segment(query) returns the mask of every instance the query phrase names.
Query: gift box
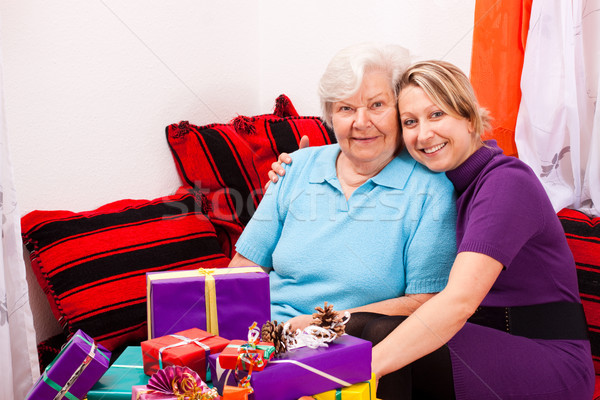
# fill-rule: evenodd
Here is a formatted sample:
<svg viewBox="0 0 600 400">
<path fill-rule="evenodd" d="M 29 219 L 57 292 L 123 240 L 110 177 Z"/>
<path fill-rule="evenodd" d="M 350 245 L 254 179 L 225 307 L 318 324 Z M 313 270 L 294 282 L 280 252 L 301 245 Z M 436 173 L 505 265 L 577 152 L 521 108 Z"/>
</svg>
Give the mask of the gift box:
<svg viewBox="0 0 600 400">
<path fill-rule="evenodd" d="M 132 395 L 132 386 L 137 385 L 146 385 L 150 377 L 144 373 L 143 366 L 142 351 L 140 346 L 129 346 L 121 354 L 108 370 L 92 388 L 88 393 L 87 400 L 129 400 Z"/>
<path fill-rule="evenodd" d="M 153 391 L 148 389 L 146 385 L 136 385 L 131 388 L 132 393 L 130 399 L 133 400 L 177 400 L 177 396 L 173 395 L 168 395 L 161 393 L 157 393 Z"/>
<path fill-rule="evenodd" d="M 147 273 L 148 338 L 153 338 L 196 327 L 228 339 L 246 339 L 249 326 L 255 322 L 260 326 L 270 319 L 269 275 L 259 267 L 233 267 L 229 268 Z"/>
<path fill-rule="evenodd" d="M 376 385 L 375 376 L 373 373 L 370 381 L 363 382 L 354 384 L 348 387 L 336 389 L 311 396 L 316 400 L 376 400 Z"/>
<path fill-rule="evenodd" d="M 95 343 L 93 339 L 79 329 L 67 343 L 56 357 L 48 366 L 29 392 L 26 399 L 39 400 L 65 398 L 70 400 L 83 399 L 89 390 L 108 369 L 111 356 L 111 352 L 99 344 Z"/>
<path fill-rule="evenodd" d="M 177 395 L 169 394 L 159 393 L 149 390 L 146 385 L 132 386 L 132 392 L 131 397 L 128 397 L 128 400 L 131 398 L 131 400 L 180 400 L 180 397 L 175 396 Z M 244 399 L 248 398 L 240 397 L 235 397 L 230 400 Z M 226 400 L 223 398 L 219 397 L 214 397 L 215 400 Z"/>
<path fill-rule="evenodd" d="M 212 353 L 219 353 L 229 344 L 229 340 L 216 336 L 197 328 L 193 328 L 173 334 L 164 336 L 141 342 L 143 365 L 145 374 L 152 375 L 159 370 L 171 365 L 186 366 L 199 374 L 202 380 L 207 381 L 207 368 L 208 356 Z"/>
<path fill-rule="evenodd" d="M 248 400 L 249 395 L 252 394 L 250 390 L 246 388 L 242 388 L 234 386 L 225 386 L 223 391 L 222 400 Z"/>
<path fill-rule="evenodd" d="M 254 348 L 246 342 L 242 340 L 232 340 L 221 353 L 219 358 L 221 367 L 225 369 L 235 369 L 237 367 L 248 371 L 251 363 L 252 365 L 252 371 L 260 371 L 264 369 L 270 359 L 273 357 L 275 350 L 273 343 L 263 342 L 257 343 L 255 348 Z M 256 355 L 257 362 L 252 362 L 247 358 L 253 358 L 254 353 Z M 248 355 L 240 358 L 240 354 L 248 353 Z"/>
<path fill-rule="evenodd" d="M 187 367 L 175 366 L 170 366 L 160 370 L 150 378 L 147 385 L 137 385 L 132 387 L 131 400 L 218 400 L 219 396 L 214 389 L 209 388 L 196 372 Z"/>
<path fill-rule="evenodd" d="M 328 347 L 321 347 L 314 349 L 306 347 L 294 349 L 273 357 L 262 371 L 250 373 L 250 384 L 255 392 L 249 397 L 258 400 L 274 399 L 283 400 L 295 400 L 302 396 L 308 396 L 361 382 L 368 381 L 371 377 L 371 342 L 348 335 L 343 335 L 330 343 Z M 247 375 L 247 371 L 237 371 L 221 368 L 218 355 L 214 354 L 209 357 L 213 385 L 221 394 L 225 385 L 237 386 L 238 382 Z"/>
</svg>

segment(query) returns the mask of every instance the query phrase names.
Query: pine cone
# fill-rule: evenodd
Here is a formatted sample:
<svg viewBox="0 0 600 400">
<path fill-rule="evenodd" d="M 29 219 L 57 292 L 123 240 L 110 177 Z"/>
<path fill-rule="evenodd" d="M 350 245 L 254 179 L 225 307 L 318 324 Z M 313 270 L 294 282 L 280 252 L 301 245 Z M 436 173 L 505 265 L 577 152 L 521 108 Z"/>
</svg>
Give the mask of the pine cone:
<svg viewBox="0 0 600 400">
<path fill-rule="evenodd" d="M 283 353 L 287 350 L 286 345 L 285 339 L 283 337 L 283 324 L 277 324 L 276 320 L 272 322 L 268 321 L 262 326 L 261 331 L 261 341 L 266 342 L 270 342 L 274 344 L 275 350 L 275 354 L 279 354 Z"/>
<path fill-rule="evenodd" d="M 345 332 L 345 325 L 341 324 L 342 320 L 339 316 L 333 309 L 333 305 L 328 305 L 326 301 L 323 308 L 317 306 L 315 309 L 317 312 L 313 314 L 313 318 L 315 322 L 315 325 L 319 326 L 323 328 L 331 330 L 339 336 L 343 335 Z"/>
</svg>

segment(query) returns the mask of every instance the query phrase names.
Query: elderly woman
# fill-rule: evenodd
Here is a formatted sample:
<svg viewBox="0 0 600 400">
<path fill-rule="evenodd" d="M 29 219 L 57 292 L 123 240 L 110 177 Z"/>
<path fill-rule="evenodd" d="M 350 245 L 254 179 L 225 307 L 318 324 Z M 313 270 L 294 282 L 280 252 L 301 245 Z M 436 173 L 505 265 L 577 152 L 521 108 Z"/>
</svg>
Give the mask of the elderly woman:
<svg viewBox="0 0 600 400">
<path fill-rule="evenodd" d="M 358 45 L 342 50 L 331 60 L 320 82 L 319 91 L 325 122 L 333 128 L 338 144 L 304 149 L 294 153 L 294 163 L 288 167 L 285 178 L 270 186 L 255 213 L 236 245 L 237 252 L 230 265 L 259 265 L 269 270 L 271 286 L 271 318 L 280 322 L 291 320 L 292 328 L 302 328 L 309 324 L 315 307 L 326 301 L 335 306 L 336 310 L 364 311 L 407 316 L 446 285 L 451 259 L 456 251 L 454 233 L 456 215 L 452 186 L 443 174 L 432 173 L 414 161 L 406 151 L 402 151 L 394 84 L 405 68 L 406 50 L 391 46 Z"/>
</svg>

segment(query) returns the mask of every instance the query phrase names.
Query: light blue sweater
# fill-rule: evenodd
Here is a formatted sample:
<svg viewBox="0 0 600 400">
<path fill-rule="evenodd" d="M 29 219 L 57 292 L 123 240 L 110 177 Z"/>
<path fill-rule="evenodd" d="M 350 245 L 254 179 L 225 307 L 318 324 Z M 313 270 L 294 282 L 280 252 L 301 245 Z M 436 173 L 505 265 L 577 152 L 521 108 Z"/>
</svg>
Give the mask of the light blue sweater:
<svg viewBox="0 0 600 400">
<path fill-rule="evenodd" d="M 237 252 L 261 266 L 270 268 L 271 304 L 271 319 L 282 322 L 301 314 L 311 314 L 326 301 L 338 311 L 408 294 L 438 292 L 446 285 L 450 268 L 456 254 L 455 229 L 456 218 L 454 189 L 444 174 L 433 173 L 414 161 L 405 150 L 395 158 L 377 175 L 364 183 L 346 200 L 336 175 L 336 159 L 340 150 L 338 144 L 300 150 L 294 153 L 292 165 L 286 166 L 286 175 L 270 187 L 236 245 Z"/>
</svg>

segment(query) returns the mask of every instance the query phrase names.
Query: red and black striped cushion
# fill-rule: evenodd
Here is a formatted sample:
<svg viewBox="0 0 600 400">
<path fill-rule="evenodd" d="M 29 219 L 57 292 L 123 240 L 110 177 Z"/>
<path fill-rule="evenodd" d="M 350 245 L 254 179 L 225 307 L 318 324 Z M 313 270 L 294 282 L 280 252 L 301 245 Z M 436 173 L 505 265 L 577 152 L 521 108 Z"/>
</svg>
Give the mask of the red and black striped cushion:
<svg viewBox="0 0 600 400">
<path fill-rule="evenodd" d="M 579 211 L 568 209 L 564 209 L 557 213 L 565 231 L 566 237 L 576 263 L 580 294 L 586 316 L 591 344 L 593 357 L 596 373 L 600 375 L 600 218 L 591 218 Z"/>
<path fill-rule="evenodd" d="M 251 218 L 263 195 L 263 189 L 268 179 L 267 175 L 271 165 L 281 152 L 291 152 L 297 149 L 301 136 L 309 135 L 311 147 L 336 142 L 332 131 L 326 128 L 319 118 L 291 116 L 282 118 L 277 117 L 283 113 L 279 111 L 272 115 L 263 115 L 251 118 L 238 116 L 231 124 L 214 124 L 203 126 L 195 126 L 186 121 L 171 125 L 166 128 L 167 139 L 179 174 L 184 184 L 203 194 L 209 203 L 208 215 L 215 227 L 221 244 L 226 255 L 231 256 L 236 242 L 244 227 Z M 287 98 L 286 112 L 296 112 Z"/>
<path fill-rule="evenodd" d="M 76 213 L 68 211 L 33 211 L 22 218 L 23 239 L 30 253 L 32 268 L 49 301 L 54 314 L 69 334 L 81 329 L 110 350 L 126 344 L 135 344 L 147 338 L 145 272 L 184 269 L 226 267 L 229 261 L 220 248 L 214 228 L 203 213 L 192 194 L 182 191 L 175 195 L 153 200 L 123 200 L 108 204 L 95 210 Z"/>
</svg>

